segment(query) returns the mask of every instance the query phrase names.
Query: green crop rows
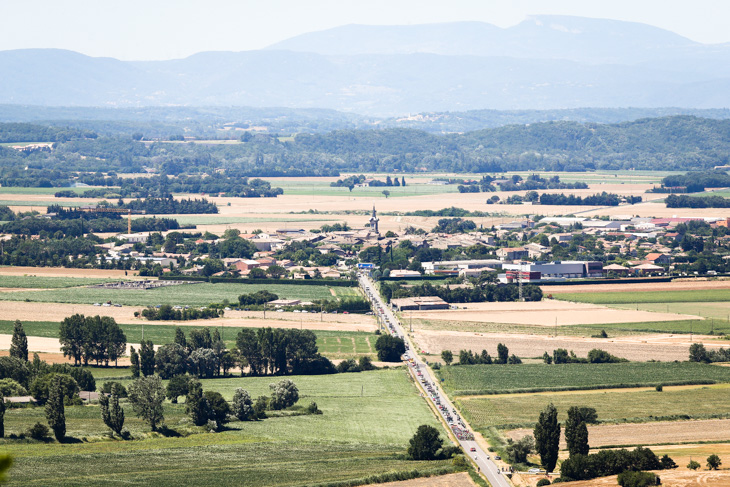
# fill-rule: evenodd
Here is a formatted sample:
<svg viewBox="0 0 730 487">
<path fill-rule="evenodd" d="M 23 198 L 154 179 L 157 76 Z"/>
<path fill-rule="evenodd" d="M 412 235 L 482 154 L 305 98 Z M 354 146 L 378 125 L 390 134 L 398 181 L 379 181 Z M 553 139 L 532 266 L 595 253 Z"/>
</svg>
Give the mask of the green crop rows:
<svg viewBox="0 0 730 487">
<path fill-rule="evenodd" d="M 653 362 L 633 362 L 614 364 L 572 364 L 550 365 L 542 364 L 453 366 L 441 368 L 440 374 L 444 381 L 444 386 L 449 393 L 456 395 L 465 395 L 560 390 L 599 389 L 603 388 L 648 386 L 658 384 L 696 384 L 720 382 L 730 382 L 730 368 L 695 363 Z"/>
<path fill-rule="evenodd" d="M 559 293 L 553 294 L 554 298 L 561 300 L 605 305 L 612 304 L 653 303 L 698 302 L 721 302 L 730 300 L 730 289 L 710 289 L 712 290 L 676 291 L 619 292 L 573 293 Z"/>
<path fill-rule="evenodd" d="M 457 402 L 460 408 L 474 428 L 531 426 L 535 423 L 541 410 L 551 402 L 555 405 L 559 412 L 559 421 L 565 421 L 568 409 L 572 406 L 582 406 L 595 408 L 600 421 L 609 422 L 641 422 L 668 419 L 710 418 L 730 415 L 730 405 L 727 400 L 730 387 L 729 384 L 684 388 L 664 388 L 663 393 L 652 390 L 585 392 L 575 392 L 559 394 L 535 394 L 501 395 L 492 397 L 464 398 Z"/>
<path fill-rule="evenodd" d="M 130 306 L 151 306 L 160 304 L 202 306 L 214 303 L 220 303 L 225 299 L 237 304 L 239 295 L 265 290 L 272 292 L 281 298 L 306 300 L 331 299 L 332 294 L 327 286 L 302 286 L 287 284 L 264 284 L 198 283 L 144 290 L 130 289 L 67 288 L 44 291 L 21 291 L 0 293 L 0 300 L 11 301 L 22 301 L 71 303 L 86 304 L 100 303 L 108 301 Z"/>
</svg>

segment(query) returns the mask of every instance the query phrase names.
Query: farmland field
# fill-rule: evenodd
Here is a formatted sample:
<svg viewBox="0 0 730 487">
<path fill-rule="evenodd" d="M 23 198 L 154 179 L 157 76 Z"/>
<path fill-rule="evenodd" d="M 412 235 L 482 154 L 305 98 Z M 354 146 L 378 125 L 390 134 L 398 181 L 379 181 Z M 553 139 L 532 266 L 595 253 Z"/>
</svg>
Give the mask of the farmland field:
<svg viewBox="0 0 730 487">
<path fill-rule="evenodd" d="M 265 290 L 272 292 L 281 298 L 306 300 L 331 299 L 332 295 L 327 286 L 306 286 L 286 284 L 260 284 L 198 283 L 144 290 L 134 289 L 117 290 L 113 289 L 81 288 L 72 288 L 43 291 L 24 291 L 0 293 L 0 300 L 9 301 L 25 301 L 89 304 L 110 301 L 128 306 L 152 306 L 160 304 L 202 306 L 214 303 L 219 303 L 226 299 L 236 304 L 240 295 Z"/>
<path fill-rule="evenodd" d="M 119 279 L 104 278 L 60 277 L 36 276 L 10 276 L 4 275 L 0 277 L 0 288 L 25 288 L 46 289 L 65 288 L 92 285 L 107 282 L 118 282 Z"/>
<path fill-rule="evenodd" d="M 704 382 L 730 382 L 730 368 L 689 362 L 631 362 L 614 364 L 569 364 L 553 365 L 539 364 L 450 366 L 442 368 L 439 374 L 448 393 L 455 395 L 466 395 L 558 390 L 572 390 L 648 386 L 658 384 L 698 384 Z"/>
<path fill-rule="evenodd" d="M 616 304 L 647 303 L 684 303 L 713 302 L 730 301 L 730 289 L 708 289 L 706 290 L 658 291 L 634 292 L 611 292 L 589 293 L 566 293 L 554 294 L 554 298 L 561 300 L 605 305 Z"/>
<path fill-rule="evenodd" d="M 663 419 L 678 419 L 683 415 L 687 419 L 698 419 L 716 417 L 730 417 L 730 404 L 727 400 L 730 389 L 728 384 L 717 385 L 664 387 L 663 392 L 657 392 L 653 388 L 642 390 L 611 390 L 551 393 L 497 395 L 485 397 L 462 397 L 458 399 L 458 404 L 474 428 L 483 429 L 490 427 L 521 426 L 533 425 L 537 420 L 540 411 L 551 402 L 558 408 L 559 421 L 566 421 L 568 408 L 572 406 L 583 406 L 595 408 L 600 422 L 636 422 L 657 421 Z"/>
<path fill-rule="evenodd" d="M 374 358 L 377 335 L 371 333 L 359 332 L 316 330 L 317 344 L 321 353 L 332 358 L 347 358 L 362 355 L 368 355 Z M 174 342 L 176 325 L 162 325 L 153 323 L 144 324 L 119 324 L 127 338 L 128 343 L 136 344 L 142 340 L 143 332 L 145 340 L 151 340 L 156 346 Z M 22 322 L 26 335 L 50 338 L 58 338 L 59 322 Z M 235 338 L 243 328 L 227 326 L 223 327 L 214 327 L 221 333 L 221 337 L 229 348 L 235 346 Z M 13 334 L 14 321 L 0 321 L 0 334 Z M 205 322 L 201 322 L 199 326 L 185 326 L 189 323 L 183 323 L 181 327 L 186 334 L 195 329 L 204 328 Z"/>
<path fill-rule="evenodd" d="M 147 437 L 133 441 L 110 441 L 101 439 L 105 429 L 96 406 L 66 407 L 66 415 L 69 435 L 82 441 L 65 445 L 28 443 L 0 440 L 3 450 L 14 456 L 15 464 L 10 473 L 10 485 L 77 485 L 91 482 L 105 484 L 122 482 L 133 485 L 301 485 L 365 477 L 389 471 L 422 470 L 430 471 L 447 466 L 449 462 L 410 462 L 400 457 L 418 424 L 429 424 L 440 427 L 425 403 L 416 393 L 402 369 L 330 376 L 292 376 L 300 391 L 300 405 L 315 401 L 324 414 L 320 416 L 273 417 L 259 422 L 231 422 L 225 432 L 214 434 L 201 433 L 178 438 L 153 435 L 133 415 L 128 405 L 126 425 L 134 437 Z M 218 390 L 229 401 L 236 387 L 244 387 L 254 396 L 268 393 L 268 384 L 276 380 L 270 377 L 203 380 L 204 389 Z M 18 432 L 45 418 L 42 408 L 8 410 L 5 417 L 6 434 Z M 169 428 L 184 432 L 193 429 L 182 405 L 166 404 L 166 423 Z"/>
</svg>

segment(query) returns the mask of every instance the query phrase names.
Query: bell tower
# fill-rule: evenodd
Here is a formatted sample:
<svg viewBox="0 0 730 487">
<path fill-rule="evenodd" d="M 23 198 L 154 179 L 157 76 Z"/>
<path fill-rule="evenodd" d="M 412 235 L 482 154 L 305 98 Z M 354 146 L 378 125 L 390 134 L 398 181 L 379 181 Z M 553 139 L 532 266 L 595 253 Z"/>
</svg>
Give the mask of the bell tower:
<svg viewBox="0 0 730 487">
<path fill-rule="evenodd" d="M 370 225 L 370 228 L 373 229 L 375 233 L 379 233 L 378 226 L 379 219 L 377 216 L 376 211 L 374 205 L 373 207 L 372 214 L 369 221 Z"/>
</svg>

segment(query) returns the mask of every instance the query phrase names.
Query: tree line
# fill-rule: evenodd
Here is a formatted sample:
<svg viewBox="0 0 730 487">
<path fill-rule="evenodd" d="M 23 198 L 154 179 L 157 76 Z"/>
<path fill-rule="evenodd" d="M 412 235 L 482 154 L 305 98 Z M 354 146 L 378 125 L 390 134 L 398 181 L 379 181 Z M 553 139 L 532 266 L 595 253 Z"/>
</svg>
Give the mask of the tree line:
<svg viewBox="0 0 730 487">
<path fill-rule="evenodd" d="M 730 208 L 730 199 L 715 195 L 703 196 L 695 196 L 671 194 L 665 199 L 666 208 Z"/>
<path fill-rule="evenodd" d="M 387 302 L 397 298 L 428 296 L 437 296 L 449 303 L 494 302 L 515 301 L 519 299 L 519 288 L 517 284 L 486 284 L 469 288 L 464 287 L 452 288 L 445 286 L 435 286 L 428 282 L 412 285 L 407 287 L 402 283 L 397 281 L 393 282 L 382 281 L 381 286 L 381 293 Z M 541 301 L 543 293 L 539 286 L 528 284 L 523 286 L 523 297 L 530 301 Z"/>
</svg>

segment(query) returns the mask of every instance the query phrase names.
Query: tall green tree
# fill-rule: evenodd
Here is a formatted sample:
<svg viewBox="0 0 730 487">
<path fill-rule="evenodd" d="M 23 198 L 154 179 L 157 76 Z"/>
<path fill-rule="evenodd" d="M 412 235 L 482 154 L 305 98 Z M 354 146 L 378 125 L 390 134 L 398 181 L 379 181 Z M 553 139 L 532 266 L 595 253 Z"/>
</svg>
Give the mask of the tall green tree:
<svg viewBox="0 0 730 487">
<path fill-rule="evenodd" d="M 99 402 L 101 414 L 103 421 L 111 430 L 119 435 L 121 435 L 125 420 L 124 411 L 119 402 L 119 396 L 115 394 L 108 396 L 102 393 L 99 397 Z"/>
<path fill-rule="evenodd" d="M 2 394 L 0 394 L 0 438 L 4 438 L 4 417 L 6 408 L 5 401 L 5 400 Z"/>
<path fill-rule="evenodd" d="M 568 409 L 568 417 L 565 424 L 565 437 L 570 456 L 577 454 L 587 455 L 589 453 L 588 432 L 586 423 L 579 407 L 574 406 Z"/>
<path fill-rule="evenodd" d="M 442 359 L 446 365 L 450 365 L 452 363 L 453 359 L 453 353 L 449 350 L 443 350 L 441 354 Z"/>
<path fill-rule="evenodd" d="M 130 357 L 132 377 L 136 378 L 140 377 L 140 360 L 138 352 L 136 351 L 134 347 L 130 347 Z"/>
<path fill-rule="evenodd" d="M 509 355 L 509 351 L 507 346 L 501 343 L 499 343 L 497 347 L 497 351 L 498 357 L 496 363 L 501 364 L 506 364 L 508 363 Z"/>
<path fill-rule="evenodd" d="M 59 336 L 59 341 L 61 345 L 61 349 L 64 355 L 74 359 L 74 365 L 81 364 L 83 353 L 83 347 L 85 336 L 84 315 L 79 314 L 75 314 L 64 319 L 60 325 Z"/>
<path fill-rule="evenodd" d="M 202 385 L 198 380 L 192 380 L 189 385 L 189 391 L 186 397 L 186 412 L 190 415 L 193 422 L 196 426 L 200 426 L 206 424 L 208 420 L 212 417 L 211 407 L 207 399 L 204 395 Z"/>
<path fill-rule="evenodd" d="M 554 405 L 551 403 L 540 413 L 539 418 L 534 430 L 535 445 L 537 453 L 540 455 L 542 466 L 549 472 L 553 471 L 557 463 L 561 428 L 557 418 L 558 414 Z"/>
<path fill-rule="evenodd" d="M 245 390 L 241 388 L 237 388 L 233 396 L 232 407 L 233 413 L 240 421 L 247 421 L 255 419 L 255 414 L 253 406 L 253 402 L 249 393 Z"/>
<path fill-rule="evenodd" d="M 56 374 L 52 379 L 49 390 L 49 396 L 45 406 L 45 410 L 46 416 L 49 426 L 53 431 L 56 438 L 59 442 L 65 438 L 66 428 L 64 401 L 64 397 L 60 375 Z"/>
<path fill-rule="evenodd" d="M 140 344 L 140 349 L 139 353 L 140 361 L 140 369 L 141 373 L 145 376 L 149 376 L 154 374 L 155 364 L 155 352 L 153 343 L 149 340 L 142 340 Z"/>
<path fill-rule="evenodd" d="M 16 319 L 14 327 L 9 354 L 10 356 L 18 358 L 27 362 L 28 360 L 28 342 L 26 334 L 20 321 Z"/>
<path fill-rule="evenodd" d="M 128 386 L 128 397 L 137 416 L 146 421 L 154 432 L 164 420 L 164 415 L 163 404 L 165 397 L 165 392 L 160 378 L 154 375 L 147 377 L 140 377 Z"/>
<path fill-rule="evenodd" d="M 429 425 L 420 425 L 413 437 L 409 440 L 408 455 L 415 460 L 433 460 L 436 456 L 437 451 L 441 448 L 443 441 L 440 437 L 437 429 Z"/>
</svg>

